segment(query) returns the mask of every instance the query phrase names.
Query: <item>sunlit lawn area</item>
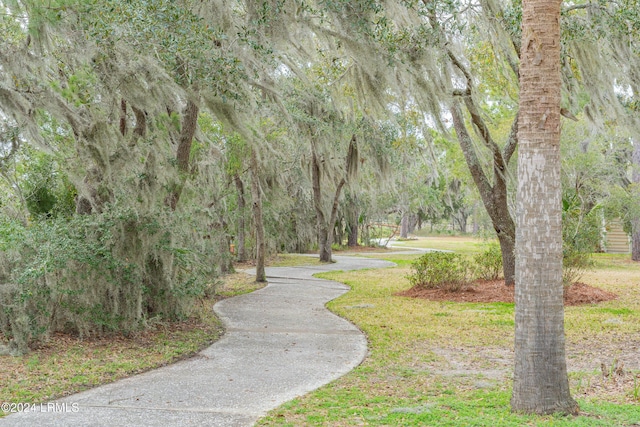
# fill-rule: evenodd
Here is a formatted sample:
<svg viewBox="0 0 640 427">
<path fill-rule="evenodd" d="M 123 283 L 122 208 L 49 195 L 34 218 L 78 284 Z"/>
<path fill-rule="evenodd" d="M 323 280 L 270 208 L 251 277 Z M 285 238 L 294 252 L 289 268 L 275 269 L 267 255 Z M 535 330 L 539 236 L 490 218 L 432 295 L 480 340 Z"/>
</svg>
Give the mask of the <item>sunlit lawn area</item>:
<svg viewBox="0 0 640 427">
<path fill-rule="evenodd" d="M 481 252 L 484 246 L 490 241 L 494 241 L 471 236 L 430 236 L 426 237 L 420 237 L 409 240 L 391 241 L 393 247 L 424 248 L 455 251 L 459 253 L 470 254 Z"/>
<path fill-rule="evenodd" d="M 620 426 L 640 424 L 640 379 L 638 375 L 640 346 L 640 266 L 627 261 L 628 257 L 597 254 L 595 258 L 597 268 L 583 277 L 583 282 L 617 293 L 619 299 L 591 306 L 568 307 L 566 311 L 567 354 L 572 392 L 580 403 L 582 414 L 577 417 L 543 417 L 512 414 L 509 405 L 513 356 L 514 315 L 513 304 L 499 303 L 488 304 L 437 302 L 399 297 L 393 294 L 410 287 L 405 277 L 410 271 L 410 261 L 418 255 L 383 255 L 387 259 L 398 262 L 398 267 L 382 270 L 325 273 L 319 276 L 349 284 L 353 290 L 328 304 L 331 310 L 353 322 L 367 334 L 371 353 L 362 364 L 351 373 L 315 392 L 286 404 L 262 420 L 259 425 L 380 426 Z M 405 243 L 414 246 L 454 250 L 465 253 L 476 253 L 484 241 L 466 237 L 436 237 Z M 613 372 L 624 363 L 620 375 Z"/>
<path fill-rule="evenodd" d="M 370 353 L 362 365 L 346 376 L 308 395 L 286 404 L 260 421 L 260 425 L 375 426 L 629 426 L 640 423 L 640 380 L 637 376 L 640 363 L 640 266 L 630 261 L 628 255 L 596 254 L 594 258 L 595 269 L 585 275 L 581 281 L 618 294 L 618 299 L 595 305 L 566 308 L 567 354 L 572 392 L 579 401 L 583 414 L 578 417 L 536 417 L 511 414 L 509 409 L 510 381 L 513 363 L 513 304 L 435 302 L 395 296 L 397 292 L 407 289 L 411 263 L 418 255 L 396 254 L 388 251 L 378 256 L 359 252 L 358 256 L 376 256 L 396 262 L 398 266 L 390 269 L 327 273 L 320 276 L 347 283 L 352 291 L 327 304 L 330 309 L 353 322 L 368 335 Z M 49 346 L 20 357 L 0 356 L 0 401 L 39 402 L 159 366 L 192 354 L 220 336 L 219 323 L 209 314 L 211 301 L 202 301 L 200 316 L 181 327 L 158 325 L 157 331 L 136 337 L 95 340 L 81 340 L 57 337 Z M 429 237 L 404 244 L 473 254 L 482 250 L 484 240 L 467 237 Z M 218 294 L 228 298 L 257 288 L 249 275 L 235 274 L 218 287 Z M 300 255 L 282 255 L 269 261 L 270 266 L 317 265 L 318 259 Z"/>
</svg>

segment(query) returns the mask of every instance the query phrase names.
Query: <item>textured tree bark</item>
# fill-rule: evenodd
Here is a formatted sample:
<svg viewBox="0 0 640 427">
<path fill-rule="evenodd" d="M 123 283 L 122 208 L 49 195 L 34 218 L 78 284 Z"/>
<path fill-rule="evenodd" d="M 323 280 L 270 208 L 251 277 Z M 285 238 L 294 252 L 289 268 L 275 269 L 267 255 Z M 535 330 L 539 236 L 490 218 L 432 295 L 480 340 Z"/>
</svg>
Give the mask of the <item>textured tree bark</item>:
<svg viewBox="0 0 640 427">
<path fill-rule="evenodd" d="M 189 99 L 183 113 L 183 117 L 177 153 L 177 162 L 179 171 L 183 173 L 188 173 L 191 148 L 196 129 L 197 129 L 197 120 L 199 111 L 199 107 L 190 99 Z"/>
<path fill-rule="evenodd" d="M 314 206 L 316 213 L 316 222 L 319 256 L 321 262 L 331 262 L 332 254 L 329 232 L 322 205 L 321 176 L 320 162 L 314 147 L 312 147 L 312 163 L 311 167 L 312 171 L 312 185 Z"/>
<path fill-rule="evenodd" d="M 500 244 L 503 261 L 503 272 L 507 287 L 515 284 L 515 239 L 516 227 L 508 207 L 506 176 L 505 170 L 512 153 L 511 148 L 516 146 L 515 126 L 504 153 L 494 149 L 494 182 L 492 187 L 476 154 L 472 139 L 467 130 L 460 107 L 459 102 L 454 102 L 450 110 L 459 143 L 473 179 L 478 189 L 483 203 L 492 223 Z"/>
<path fill-rule="evenodd" d="M 404 212 L 401 219 L 400 230 L 400 237 L 403 239 L 407 239 L 408 237 L 409 223 L 409 212 Z"/>
<path fill-rule="evenodd" d="M 323 204 L 323 198 L 321 186 L 321 160 L 318 156 L 316 149 L 315 141 L 311 141 L 312 162 L 311 166 L 312 176 L 312 181 L 313 201 L 316 214 L 316 223 L 320 262 L 333 262 L 332 257 L 332 245 L 334 237 L 333 231 L 336 223 L 338 213 L 339 201 L 342 190 L 347 183 L 347 179 L 353 176 L 357 173 L 358 163 L 358 152 L 355 133 L 353 134 L 350 142 L 346 159 L 345 176 L 341 178 L 337 186 L 334 194 L 332 207 L 327 222 Z"/>
<path fill-rule="evenodd" d="M 199 107 L 190 98 L 183 113 L 183 117 L 179 139 L 179 142 L 176 157 L 179 173 L 182 175 L 180 183 L 176 184 L 176 187 L 169 197 L 169 204 L 172 210 L 176 209 L 183 187 L 183 181 L 186 177 L 189 171 L 189 165 L 191 148 L 193 140 L 197 127 L 197 120 L 199 111 Z"/>
<path fill-rule="evenodd" d="M 347 243 L 349 247 L 354 247 L 358 245 L 359 235 L 358 236 L 359 228 L 359 215 L 355 195 L 352 195 L 348 206 L 347 219 L 348 232 L 348 236 Z"/>
<path fill-rule="evenodd" d="M 126 118 L 127 112 L 127 104 L 125 100 L 121 98 L 121 102 L 120 119 L 119 126 L 120 132 L 122 136 L 125 136 L 127 132 L 127 122 Z"/>
<path fill-rule="evenodd" d="M 346 179 L 342 178 L 336 188 L 333 201 L 332 208 L 328 225 L 329 233 L 331 236 L 331 240 L 329 243 L 329 247 L 333 242 L 333 237 L 332 239 L 333 233 L 330 231 L 335 228 L 335 224 L 336 224 L 339 205 L 339 199 L 343 188 L 346 183 Z"/>
<path fill-rule="evenodd" d="M 505 276 L 505 284 L 508 286 L 515 286 L 515 264 L 516 266 L 515 257 L 515 224 L 513 224 L 513 236 L 503 232 L 497 233 L 500 246 L 503 264 L 503 273 Z"/>
<path fill-rule="evenodd" d="M 565 356 L 564 317 L 562 274 L 562 221 L 560 175 L 560 112 L 561 90 L 560 65 L 560 9 L 562 0 L 523 0 L 522 49 L 520 72 L 520 110 L 518 128 L 519 147 L 517 205 L 515 312 L 515 363 L 513 391 L 511 405 L 513 411 L 539 414 L 562 413 L 577 414 L 579 407 L 570 395 Z"/>
<path fill-rule="evenodd" d="M 640 219 L 635 218 L 631 220 L 632 234 L 632 261 L 640 261 Z"/>
<path fill-rule="evenodd" d="M 220 273 L 223 275 L 233 271 L 233 258 L 230 252 L 230 246 L 231 240 L 229 234 L 227 233 L 228 225 L 223 216 L 220 214 L 218 224 L 212 228 L 217 235 L 216 237 L 219 244 L 219 251 L 218 262 L 220 269 Z"/>
<path fill-rule="evenodd" d="M 349 226 L 347 244 L 350 247 L 354 247 L 358 246 L 358 241 L 359 237 L 358 230 L 359 232 L 357 220 L 356 222 L 349 222 Z"/>
<path fill-rule="evenodd" d="M 637 196 L 640 195 L 640 139 L 633 139 L 634 145 L 633 143 L 632 165 L 633 169 L 632 176 L 632 183 L 634 184 L 632 192 Z M 632 261 L 640 261 L 640 218 L 635 217 L 631 219 L 632 233 Z"/>
<path fill-rule="evenodd" d="M 240 177 L 236 173 L 234 180 L 238 194 L 238 216 L 237 227 L 236 250 L 236 257 L 237 261 L 242 262 L 246 261 L 245 238 L 245 194 L 244 185 Z"/>
<path fill-rule="evenodd" d="M 256 236 L 256 282 L 266 282 L 265 263 L 265 255 L 266 249 L 264 233 L 264 228 L 261 193 L 260 190 L 258 161 L 254 150 L 251 154 L 250 166 L 251 172 L 251 190 L 253 201 L 253 213 Z"/>
<path fill-rule="evenodd" d="M 135 107 L 132 107 L 135 116 L 136 122 L 133 132 L 137 137 L 144 137 L 146 134 L 147 125 L 146 127 L 146 115 L 144 111 L 139 109 Z"/>
<path fill-rule="evenodd" d="M 329 220 L 327 221 L 324 213 L 322 201 L 321 182 L 321 177 L 320 162 L 314 147 L 312 150 L 312 184 L 314 205 L 316 213 L 316 220 L 320 262 L 332 262 L 333 226 L 337 218 L 337 214 L 339 203 L 339 199 L 342 189 L 346 182 L 344 178 L 338 184 L 334 197 Z"/>
</svg>

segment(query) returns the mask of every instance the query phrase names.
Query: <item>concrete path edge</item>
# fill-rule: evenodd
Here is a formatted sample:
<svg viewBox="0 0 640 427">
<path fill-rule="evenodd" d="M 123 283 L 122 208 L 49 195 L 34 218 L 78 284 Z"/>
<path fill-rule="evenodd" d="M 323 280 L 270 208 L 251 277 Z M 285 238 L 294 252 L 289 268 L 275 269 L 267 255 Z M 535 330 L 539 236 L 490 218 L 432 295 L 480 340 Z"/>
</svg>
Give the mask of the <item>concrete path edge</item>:
<svg viewBox="0 0 640 427">
<path fill-rule="evenodd" d="M 28 410 L 0 418 L 0 426 L 189 426 L 250 426 L 269 411 L 292 399 L 318 388 L 349 372 L 363 361 L 367 353 L 367 340 L 363 333 L 351 323 L 326 309 L 325 304 L 348 291 L 348 287 L 337 282 L 314 278 L 312 274 L 327 271 L 391 267 L 394 263 L 370 258 L 335 256 L 336 263 L 302 267 L 267 268 L 268 285 L 261 290 L 221 301 L 213 307 L 226 326 L 226 333 L 220 340 L 190 359 L 101 386 L 53 402 L 30 406 Z"/>
</svg>

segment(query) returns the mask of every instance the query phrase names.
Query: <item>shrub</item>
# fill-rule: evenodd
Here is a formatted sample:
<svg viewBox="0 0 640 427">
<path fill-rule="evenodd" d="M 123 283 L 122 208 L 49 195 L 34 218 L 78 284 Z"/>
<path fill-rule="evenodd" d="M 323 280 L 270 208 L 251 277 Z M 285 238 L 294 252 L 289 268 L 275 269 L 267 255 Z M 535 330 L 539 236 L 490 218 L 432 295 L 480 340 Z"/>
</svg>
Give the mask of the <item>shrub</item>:
<svg viewBox="0 0 640 427">
<path fill-rule="evenodd" d="M 568 287 L 577 282 L 585 272 L 592 268 L 593 264 L 591 253 L 578 250 L 565 244 L 563 251 L 563 271 L 562 280 L 564 287 Z"/>
<path fill-rule="evenodd" d="M 470 263 L 467 258 L 460 254 L 444 252 L 428 252 L 413 262 L 412 266 L 413 274 L 406 276 L 413 286 L 421 287 L 431 289 L 441 289 L 452 292 L 461 290 L 465 287 L 469 285 L 470 281 L 472 268 Z"/>
<path fill-rule="evenodd" d="M 0 331 L 17 352 L 25 352 L 30 346 L 53 332 L 60 331 L 90 336 L 113 332 L 128 332 L 142 328 L 151 320 L 172 320 L 189 315 L 195 298 L 202 296 L 215 275 L 215 259 L 219 257 L 219 247 L 214 238 L 202 238 L 208 230 L 198 229 L 192 218 L 173 212 L 156 211 L 153 217 L 140 215 L 129 209 L 113 209 L 100 214 L 76 216 L 70 219 L 58 218 L 37 222 L 27 227 L 14 223 L 0 224 L 0 230 L 8 232 L 0 237 Z"/>
<path fill-rule="evenodd" d="M 598 250 L 602 236 L 601 231 L 602 223 L 601 210 L 597 206 L 586 213 L 576 201 L 572 201 L 563 200 L 563 284 L 566 288 L 580 279 L 584 272 L 592 268 L 593 263 L 592 258 L 592 253 Z"/>
<path fill-rule="evenodd" d="M 498 243 L 491 243 L 486 246 L 485 250 L 479 253 L 474 256 L 474 261 L 476 265 L 476 273 L 478 277 L 487 280 L 495 280 L 499 278 L 503 269 L 501 248 Z"/>
</svg>

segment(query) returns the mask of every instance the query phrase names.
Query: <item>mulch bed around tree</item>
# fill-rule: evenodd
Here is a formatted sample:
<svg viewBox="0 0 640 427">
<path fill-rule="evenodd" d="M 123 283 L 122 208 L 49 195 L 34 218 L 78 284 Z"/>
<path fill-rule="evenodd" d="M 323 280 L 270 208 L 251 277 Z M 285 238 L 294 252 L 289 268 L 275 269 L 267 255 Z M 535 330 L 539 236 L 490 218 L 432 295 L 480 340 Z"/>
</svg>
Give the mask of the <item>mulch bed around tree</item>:
<svg viewBox="0 0 640 427">
<path fill-rule="evenodd" d="M 401 296 L 426 299 L 436 301 L 471 302 L 501 302 L 514 303 L 514 288 L 505 286 L 504 280 L 487 281 L 483 280 L 477 280 L 467 289 L 457 292 L 451 292 L 438 289 L 427 289 L 415 287 L 405 291 L 395 294 Z M 586 304 L 593 304 L 605 301 L 616 299 L 617 295 L 583 283 L 575 283 L 565 290 L 564 301 L 566 306 L 570 306 Z"/>
</svg>

